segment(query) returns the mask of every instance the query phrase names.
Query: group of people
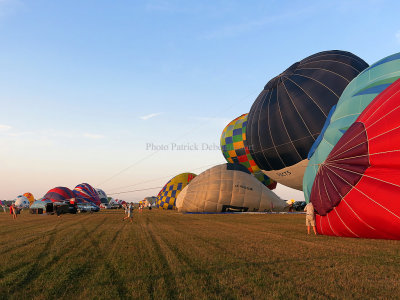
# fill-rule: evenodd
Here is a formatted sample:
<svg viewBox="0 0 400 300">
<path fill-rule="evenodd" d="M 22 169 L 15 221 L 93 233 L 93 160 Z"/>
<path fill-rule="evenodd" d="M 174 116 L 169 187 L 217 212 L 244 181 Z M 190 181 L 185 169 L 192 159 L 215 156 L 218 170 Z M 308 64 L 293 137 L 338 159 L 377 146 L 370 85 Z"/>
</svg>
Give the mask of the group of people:
<svg viewBox="0 0 400 300">
<path fill-rule="evenodd" d="M 304 210 L 306 213 L 306 219 L 307 233 L 310 234 L 311 232 L 311 226 L 313 229 L 313 231 L 316 236 L 317 234 L 315 223 L 315 214 L 313 205 L 310 201 L 305 207 Z M 131 203 L 125 206 L 125 215 L 126 215 L 123 219 L 123 221 L 129 218 L 130 222 L 133 222 L 133 204 Z M 16 204 L 13 204 L 9 207 L 9 211 L 13 218 L 13 219 L 17 219 L 17 215 L 20 213 L 19 208 L 14 205 Z M 144 207 L 144 205 L 140 204 L 139 207 L 139 212 L 141 212 Z M 56 209 L 57 215 L 59 218 L 61 214 L 59 210 Z M 6 210 L 5 206 L 3 206 L 4 212 L 6 212 Z M 151 208 L 151 206 L 148 207 Z"/>
<path fill-rule="evenodd" d="M 121 220 L 125 221 L 123 220 L 129 219 L 130 222 L 133 222 L 133 213 L 134 207 L 132 203 L 124 205 L 125 213 L 125 217 Z M 145 205 L 143 204 L 139 204 L 138 208 L 138 212 L 141 213 L 145 207 Z M 151 204 L 148 205 L 149 210 L 151 210 Z"/>
</svg>

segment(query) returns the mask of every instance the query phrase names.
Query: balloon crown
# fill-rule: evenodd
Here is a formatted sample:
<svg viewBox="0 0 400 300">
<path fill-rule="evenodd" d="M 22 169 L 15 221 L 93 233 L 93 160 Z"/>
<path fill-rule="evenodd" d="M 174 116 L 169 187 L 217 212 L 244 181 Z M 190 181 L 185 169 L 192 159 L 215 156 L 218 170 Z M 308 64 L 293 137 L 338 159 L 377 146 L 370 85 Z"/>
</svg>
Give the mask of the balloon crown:
<svg viewBox="0 0 400 300">
<path fill-rule="evenodd" d="M 277 76 L 272 79 L 265 85 L 264 90 L 267 90 L 275 88 L 283 81 L 283 77 L 285 77 L 294 74 L 295 70 L 297 69 L 300 63 L 301 62 L 297 62 L 293 64 L 283 72 Z"/>
</svg>

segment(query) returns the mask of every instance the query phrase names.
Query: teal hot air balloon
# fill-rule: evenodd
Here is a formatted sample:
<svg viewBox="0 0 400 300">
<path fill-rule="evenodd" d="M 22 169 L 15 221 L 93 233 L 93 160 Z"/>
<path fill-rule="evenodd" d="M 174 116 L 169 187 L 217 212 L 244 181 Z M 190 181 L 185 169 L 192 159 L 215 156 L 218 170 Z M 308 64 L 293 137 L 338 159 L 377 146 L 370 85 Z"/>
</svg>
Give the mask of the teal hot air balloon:
<svg viewBox="0 0 400 300">
<path fill-rule="evenodd" d="M 336 106 L 332 108 L 319 137 L 312 146 L 308 156 L 309 162 L 303 180 L 303 189 L 306 201 L 309 201 L 310 194 L 319 165 L 324 162 L 333 148 L 346 131 L 355 121 L 361 113 L 375 98 L 380 93 L 400 77 L 400 53 L 396 53 L 377 62 L 366 69 L 353 79 L 343 92 Z"/>
</svg>

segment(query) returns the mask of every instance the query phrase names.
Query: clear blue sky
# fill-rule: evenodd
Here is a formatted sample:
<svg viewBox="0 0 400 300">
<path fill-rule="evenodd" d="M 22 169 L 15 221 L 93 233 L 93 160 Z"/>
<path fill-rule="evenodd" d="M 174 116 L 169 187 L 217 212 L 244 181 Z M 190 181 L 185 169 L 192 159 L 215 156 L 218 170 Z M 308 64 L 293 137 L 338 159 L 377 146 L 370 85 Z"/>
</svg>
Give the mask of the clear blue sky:
<svg viewBox="0 0 400 300">
<path fill-rule="evenodd" d="M 399 1 L 104 1 L 0 0 L 0 199 L 12 199 L 22 193 L 29 191 L 39 198 L 52 187 L 60 185 L 72 188 L 83 181 L 102 188 L 108 193 L 162 186 L 172 175 L 187 171 L 198 173 L 210 166 L 225 162 L 219 150 L 175 151 L 160 151 L 146 159 L 152 151 L 146 150 L 146 143 L 172 145 L 189 143 L 218 145 L 221 132 L 227 122 L 250 109 L 251 105 L 267 81 L 295 62 L 318 51 L 337 49 L 351 51 L 371 64 L 381 58 L 399 51 L 400 43 Z M 118 198 L 135 201 L 159 191 L 155 190 L 122 194 Z M 303 195 L 281 187 L 276 192 L 284 198 L 301 199 Z M 112 176 L 131 165 L 135 165 L 109 180 Z"/>
</svg>

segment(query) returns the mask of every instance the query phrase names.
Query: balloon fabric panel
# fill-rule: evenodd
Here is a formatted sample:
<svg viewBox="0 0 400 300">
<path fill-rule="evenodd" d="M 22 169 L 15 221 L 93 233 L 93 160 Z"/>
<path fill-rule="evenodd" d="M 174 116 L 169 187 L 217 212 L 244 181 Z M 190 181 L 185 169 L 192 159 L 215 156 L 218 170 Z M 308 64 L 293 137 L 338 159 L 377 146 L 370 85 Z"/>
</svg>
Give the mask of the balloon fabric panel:
<svg viewBox="0 0 400 300">
<path fill-rule="evenodd" d="M 397 53 L 380 60 L 359 74 L 346 88 L 343 92 L 335 108 L 327 119 L 324 126 L 325 130 L 321 134 L 318 139 L 313 145 L 309 155 L 309 163 L 306 169 L 303 180 L 303 190 L 306 201 L 309 201 L 310 194 L 319 165 L 327 158 L 330 152 L 346 131 L 356 120 L 367 106 L 382 92 L 391 84 L 400 77 L 400 53 Z"/>
<path fill-rule="evenodd" d="M 311 193 L 310 200 L 323 213 L 316 217 L 318 231 L 322 234 L 341 236 L 388 239 L 400 239 L 400 208 L 397 200 L 400 190 L 400 78 L 376 97 L 367 107 L 341 138 L 319 169 Z M 341 181 L 332 180 L 332 185 L 340 202 L 334 204 L 328 203 L 329 209 L 321 209 L 321 202 L 328 202 L 333 198 L 331 193 L 320 197 L 316 190 L 322 190 L 320 182 L 327 182 L 335 176 L 339 177 Z M 331 172 L 326 172 L 327 168 Z"/>
<path fill-rule="evenodd" d="M 271 190 L 276 188 L 277 183 L 261 172 L 261 171 L 251 156 L 249 149 L 245 146 L 246 134 L 247 118 L 247 114 L 243 114 L 230 122 L 224 129 L 221 136 L 220 141 L 221 149 L 224 156 L 228 163 L 236 164 L 240 164 L 247 168 L 254 176 Z"/>
</svg>

